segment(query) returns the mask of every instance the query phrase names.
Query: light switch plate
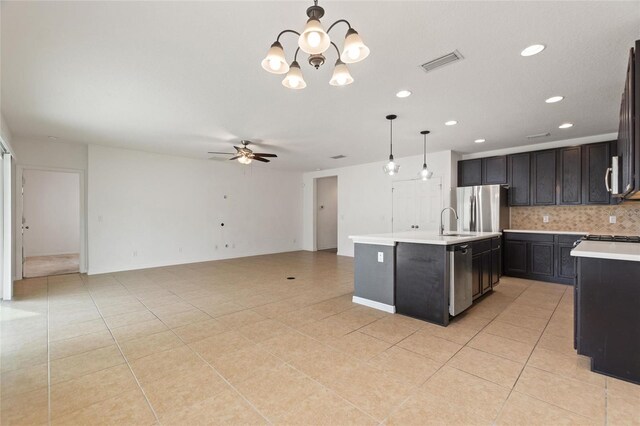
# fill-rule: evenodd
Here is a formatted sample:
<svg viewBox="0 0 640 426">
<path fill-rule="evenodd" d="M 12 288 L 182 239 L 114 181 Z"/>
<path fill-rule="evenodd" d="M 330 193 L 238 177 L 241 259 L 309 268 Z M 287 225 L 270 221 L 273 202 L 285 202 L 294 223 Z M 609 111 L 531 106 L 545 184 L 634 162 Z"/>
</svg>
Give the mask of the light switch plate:
<svg viewBox="0 0 640 426">
<path fill-rule="evenodd" d="M 611 224 L 615 224 L 617 219 L 615 215 L 610 215 L 609 218 L 609 223 Z"/>
<path fill-rule="evenodd" d="M 378 257 L 377 255 L 378 261 L 379 262 L 381 263 L 384 262 L 384 253 L 382 252 L 378 252 Z"/>
<path fill-rule="evenodd" d="M 549 216 L 547 215 L 543 215 L 543 223 L 548 223 L 549 221 Z"/>
</svg>

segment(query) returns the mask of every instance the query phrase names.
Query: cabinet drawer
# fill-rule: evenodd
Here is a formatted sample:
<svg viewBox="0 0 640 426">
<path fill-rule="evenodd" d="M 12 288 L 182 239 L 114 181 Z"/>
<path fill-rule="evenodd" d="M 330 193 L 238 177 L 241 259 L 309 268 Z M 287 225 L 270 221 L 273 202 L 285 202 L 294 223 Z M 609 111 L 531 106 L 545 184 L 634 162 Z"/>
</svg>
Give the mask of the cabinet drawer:
<svg viewBox="0 0 640 426">
<path fill-rule="evenodd" d="M 576 241 L 582 238 L 585 235 L 581 235 L 575 234 L 577 235 L 558 235 L 558 243 L 565 244 L 572 244 Z"/>
<path fill-rule="evenodd" d="M 500 248 L 501 244 L 501 237 L 496 237 L 491 239 L 491 248 L 494 249 Z"/>
<path fill-rule="evenodd" d="M 510 233 L 505 233 L 505 239 L 508 240 L 529 241 L 544 242 L 549 242 L 554 243 L 554 234 L 545 234 L 523 233 L 514 233 L 508 232 Z"/>
<path fill-rule="evenodd" d="M 491 239 L 485 239 L 487 240 L 474 241 L 471 243 L 472 251 L 473 255 L 475 255 L 491 250 L 492 246 L 492 242 Z"/>
</svg>

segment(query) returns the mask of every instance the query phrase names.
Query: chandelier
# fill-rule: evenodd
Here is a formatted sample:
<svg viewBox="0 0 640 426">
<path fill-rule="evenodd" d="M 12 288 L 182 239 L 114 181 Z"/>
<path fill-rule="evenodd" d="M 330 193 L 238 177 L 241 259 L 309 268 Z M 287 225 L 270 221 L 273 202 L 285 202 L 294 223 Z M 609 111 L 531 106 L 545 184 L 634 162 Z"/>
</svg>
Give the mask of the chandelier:
<svg viewBox="0 0 640 426">
<path fill-rule="evenodd" d="M 366 58 L 370 52 L 369 48 L 364 44 L 358 32 L 353 29 L 348 21 L 344 19 L 337 20 L 325 31 L 320 21 L 324 14 L 324 9 L 318 5 L 318 0 L 314 0 L 314 5 L 309 7 L 306 12 L 308 19 L 302 33 L 289 29 L 281 31 L 276 40 L 271 46 L 261 64 L 266 71 L 275 74 L 287 74 L 282 82 L 285 87 L 298 90 L 306 87 L 306 85 L 297 58 L 299 51 L 309 54 L 308 61 L 310 65 L 317 69 L 325 63 L 326 58 L 324 54 L 332 45 L 335 49 L 337 58 L 332 76 L 328 84 L 335 86 L 345 86 L 350 84 L 354 81 L 346 64 L 356 63 Z M 295 52 L 293 61 L 288 65 L 280 39 L 286 33 L 296 34 L 298 38 L 298 46 Z M 348 27 L 345 37 L 342 53 L 329 36 L 329 32 L 339 23 L 345 23 Z"/>
</svg>

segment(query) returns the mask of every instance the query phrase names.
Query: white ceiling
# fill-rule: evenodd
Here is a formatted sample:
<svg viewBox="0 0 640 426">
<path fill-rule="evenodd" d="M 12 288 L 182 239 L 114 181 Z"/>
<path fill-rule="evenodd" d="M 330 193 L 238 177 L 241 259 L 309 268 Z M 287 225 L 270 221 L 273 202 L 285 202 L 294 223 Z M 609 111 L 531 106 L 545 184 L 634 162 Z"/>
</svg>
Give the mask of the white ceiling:
<svg viewBox="0 0 640 426">
<path fill-rule="evenodd" d="M 339 18 L 349 19 L 372 51 L 365 61 L 349 66 L 356 82 L 342 89 L 328 85 L 335 56 L 330 50 L 326 65 L 317 71 L 300 60 L 308 87 L 300 92 L 283 88 L 281 77 L 263 72 L 259 63 L 280 30 L 287 28 L 302 29 L 310 1 L 208 2 L 1 2 L 1 107 L 15 138 L 55 136 L 62 140 L 111 145 L 204 158 L 209 150 L 226 150 L 241 137 L 263 141 L 262 150 L 280 154 L 273 167 L 300 170 L 312 170 L 382 160 L 388 155 L 388 125 L 385 114 L 396 113 L 394 150 L 397 157 L 421 153 L 420 130 L 430 129 L 429 151 L 452 149 L 467 153 L 531 144 L 524 136 L 551 131 L 551 137 L 534 141 L 540 142 L 617 132 L 618 111 L 629 47 L 640 34 L 640 2 L 320 2 L 326 9 L 325 26 Z M 427 74 L 418 67 L 421 63 L 457 49 L 466 59 Z M 523 59 L 518 52 L 532 43 L 545 43 L 548 49 L 536 56 Z M 285 35 L 283 45 L 290 61 L 297 41 Z M 408 99 L 396 99 L 395 92 L 406 87 L 414 93 Z M 565 95 L 565 101 L 550 105 L 543 102 L 548 96 Z M 330 33 L 340 46 L 345 28 L 337 27 Z M 556 127 L 567 120 L 576 125 L 565 131 Z M 456 127 L 443 126 L 449 118 L 460 121 Z M 327 158 L 339 154 L 348 156 L 340 161 Z M 486 138 L 485 144 L 473 144 L 476 138 Z"/>
</svg>

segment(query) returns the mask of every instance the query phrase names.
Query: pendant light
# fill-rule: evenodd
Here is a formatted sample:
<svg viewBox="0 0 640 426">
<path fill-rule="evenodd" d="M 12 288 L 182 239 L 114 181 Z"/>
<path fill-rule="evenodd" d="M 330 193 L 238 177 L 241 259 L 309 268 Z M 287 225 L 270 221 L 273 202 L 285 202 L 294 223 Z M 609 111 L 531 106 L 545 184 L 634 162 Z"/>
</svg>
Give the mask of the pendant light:
<svg viewBox="0 0 640 426">
<path fill-rule="evenodd" d="M 282 82 L 283 86 L 288 88 L 297 90 L 306 88 L 306 82 L 305 82 L 299 65 L 297 61 L 292 62 L 286 75 Z"/>
<path fill-rule="evenodd" d="M 419 133 L 424 136 L 423 149 L 423 167 L 419 175 L 422 180 L 425 181 L 429 179 L 433 176 L 433 172 L 428 169 L 426 162 L 426 135 L 430 133 L 430 131 L 426 130 L 424 130 Z"/>
<path fill-rule="evenodd" d="M 280 42 L 276 40 L 271 46 L 266 56 L 263 60 L 261 64 L 263 69 L 270 73 L 277 74 L 286 74 L 289 70 L 289 66 L 286 61 L 283 48 Z"/>
<path fill-rule="evenodd" d="M 394 161 L 393 153 L 392 148 L 393 150 L 393 128 L 392 126 L 393 120 L 398 117 L 395 115 L 387 115 L 385 119 L 389 120 L 390 126 L 390 151 L 389 160 L 383 168 L 384 172 L 390 176 L 397 174 L 400 166 Z"/>
</svg>

